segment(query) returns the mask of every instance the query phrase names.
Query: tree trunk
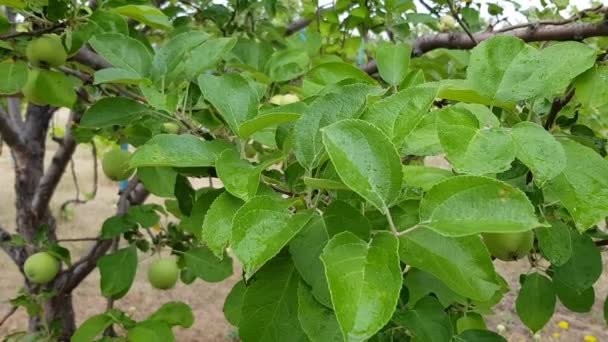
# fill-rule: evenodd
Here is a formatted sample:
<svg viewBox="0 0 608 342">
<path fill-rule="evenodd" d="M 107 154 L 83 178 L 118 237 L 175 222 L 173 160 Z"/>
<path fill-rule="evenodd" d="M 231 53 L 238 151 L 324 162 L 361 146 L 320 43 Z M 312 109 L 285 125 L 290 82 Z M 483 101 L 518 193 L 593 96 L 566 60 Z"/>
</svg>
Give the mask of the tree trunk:
<svg viewBox="0 0 608 342">
<path fill-rule="evenodd" d="M 22 132 L 27 142 L 25 149 L 14 153 L 15 163 L 16 224 L 17 231 L 27 242 L 32 242 L 41 229 L 46 229 L 46 240 L 51 241 L 56 241 L 56 222 L 50 208 L 43 208 L 42 213 L 38 213 L 33 206 L 33 201 L 44 173 L 44 167 L 45 147 L 49 123 L 55 109 L 47 106 L 39 106 L 29 105 L 27 112 L 27 118 Z M 68 341 L 75 330 L 75 320 L 71 293 L 60 292 L 42 304 L 44 317 L 32 317 L 29 321 L 29 330 L 33 332 L 44 330 L 44 325 L 59 324 L 60 332 L 60 341 Z M 43 289 L 54 290 L 54 282 L 44 286 L 31 285 L 26 279 L 25 288 L 32 294 L 39 294 Z M 36 252 L 30 244 L 18 257 L 19 268 L 23 273 L 23 266 L 28 256 Z"/>
</svg>

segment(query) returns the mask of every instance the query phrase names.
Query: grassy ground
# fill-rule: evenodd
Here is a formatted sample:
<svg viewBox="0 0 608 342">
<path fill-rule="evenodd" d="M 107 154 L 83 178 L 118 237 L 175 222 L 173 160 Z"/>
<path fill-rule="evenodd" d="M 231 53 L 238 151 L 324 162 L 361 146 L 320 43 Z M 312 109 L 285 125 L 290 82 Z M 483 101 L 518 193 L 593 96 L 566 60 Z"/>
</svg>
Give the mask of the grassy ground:
<svg viewBox="0 0 608 342">
<path fill-rule="evenodd" d="M 132 288 L 124 298 L 116 302 L 116 306 L 128 312 L 136 319 L 143 319 L 166 301 L 182 301 L 192 306 L 196 319 L 192 329 L 176 331 L 178 341 L 195 342 L 229 341 L 235 330 L 224 320 L 222 310 L 223 302 L 232 285 L 238 280 L 238 269 L 233 277 L 217 285 L 198 281 L 189 286 L 180 285 L 169 291 L 159 291 L 152 288 L 145 279 L 146 266 L 150 259 L 142 254 L 139 259 L 142 264 Z M 600 342 L 608 341 L 608 330 L 602 318 L 602 303 L 608 292 L 608 274 L 604 274 L 596 286 L 596 302 L 591 313 L 583 314 L 573 314 L 559 306 L 557 314 L 540 334 L 543 341 L 563 341 L 567 342 L 584 341 L 584 335 L 592 335 Z M 58 219 L 58 234 L 60 238 L 94 237 L 104 219 L 114 213 L 117 196 L 117 184 L 105 179 L 102 174 L 96 199 L 84 205 L 76 206 L 71 219 Z M 510 341 L 533 341 L 532 336 L 523 327 L 514 310 L 514 301 L 519 286 L 517 279 L 519 274 L 530 269 L 524 261 L 516 263 L 496 263 L 498 271 L 509 281 L 512 290 L 496 308 L 496 314 L 488 319 L 488 327 L 494 331 L 499 324 L 505 327 L 504 335 Z M 85 318 L 103 311 L 105 307 L 105 300 L 100 294 L 98 272 L 94 272 L 73 292 L 78 324 L 82 322 Z M 4 185 L 0 189 L 0 226 L 14 227 L 14 201 L 12 164 L 6 146 L 0 156 L 0 173 Z M 0 252 L 0 317 L 11 308 L 7 302 L 21 286 L 22 276 L 6 255 Z M 90 191 L 93 179 L 91 153 L 86 147 L 81 146 L 74 157 L 81 192 Z M 52 208 L 57 214 L 61 203 L 74 197 L 75 189 L 70 176 L 66 174 L 59 186 L 52 202 Z M 26 329 L 26 314 L 21 309 L 0 328 L 0 338 L 11 332 Z M 65 243 L 72 252 L 73 258 L 81 256 L 87 249 L 91 242 Z M 569 330 L 564 330 L 557 326 L 560 321 L 569 321 Z M 52 156 L 56 145 L 50 141 L 47 155 Z M 553 333 L 559 333 L 560 337 L 554 337 Z"/>
</svg>

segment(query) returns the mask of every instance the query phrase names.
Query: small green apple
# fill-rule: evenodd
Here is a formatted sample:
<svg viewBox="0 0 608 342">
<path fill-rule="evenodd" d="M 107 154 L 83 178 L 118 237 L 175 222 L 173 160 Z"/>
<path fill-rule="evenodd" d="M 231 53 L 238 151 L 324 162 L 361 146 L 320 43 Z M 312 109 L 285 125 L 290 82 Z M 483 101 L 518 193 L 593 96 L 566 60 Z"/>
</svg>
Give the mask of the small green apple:
<svg viewBox="0 0 608 342">
<path fill-rule="evenodd" d="M 103 158 L 102 163 L 102 168 L 106 176 L 112 180 L 116 181 L 120 181 L 124 180 L 128 178 L 134 173 L 134 169 L 130 168 L 129 163 L 131 155 L 128 151 L 119 149 L 115 149 L 106 153 Z"/>
<path fill-rule="evenodd" d="M 176 283 L 179 275 L 179 269 L 176 262 L 173 258 L 161 258 L 163 259 L 158 259 L 153 262 L 148 269 L 148 279 L 150 283 L 154 288 L 161 289 L 169 289 L 173 287 Z"/>
<path fill-rule="evenodd" d="M 526 232 L 510 233 L 482 233 L 483 239 L 491 254 L 497 258 L 504 261 L 513 261 L 521 258 L 527 255 L 533 247 L 534 238 L 534 234 L 531 230 Z"/>
<path fill-rule="evenodd" d="M 177 124 L 173 122 L 167 122 L 162 124 L 162 129 L 161 127 L 162 132 L 170 134 L 178 134 L 180 130 L 180 126 Z"/>
<path fill-rule="evenodd" d="M 49 34 L 30 41 L 26 49 L 26 55 L 31 64 L 38 67 L 57 67 L 66 63 L 67 56 L 60 37 L 54 34 Z"/>
<path fill-rule="evenodd" d="M 23 270 L 26 276 L 32 283 L 41 284 L 47 283 L 54 279 L 59 271 L 60 265 L 59 261 L 50 254 L 46 252 L 40 252 L 32 255 L 26 259 Z"/>
</svg>

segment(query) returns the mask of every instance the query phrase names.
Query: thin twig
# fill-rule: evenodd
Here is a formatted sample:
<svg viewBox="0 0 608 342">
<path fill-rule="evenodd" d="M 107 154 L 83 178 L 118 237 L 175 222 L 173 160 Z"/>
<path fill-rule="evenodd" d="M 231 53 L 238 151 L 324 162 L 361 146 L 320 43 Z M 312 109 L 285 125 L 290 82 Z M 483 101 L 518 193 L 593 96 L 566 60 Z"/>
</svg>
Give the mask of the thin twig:
<svg viewBox="0 0 608 342">
<path fill-rule="evenodd" d="M 543 20 L 525 23 L 513 25 L 502 29 L 495 30 L 494 32 L 497 33 L 507 32 L 516 29 L 529 27 L 530 28 L 535 28 L 541 26 L 551 25 L 556 26 L 568 24 L 586 17 L 591 13 L 608 13 L 608 8 L 601 5 L 595 7 L 583 10 L 579 12 L 568 18 L 561 20 Z"/>
<path fill-rule="evenodd" d="M 567 105 L 574 95 L 576 89 L 572 88 L 565 94 L 564 98 L 557 97 L 553 100 L 551 108 L 544 126 L 545 130 L 550 130 L 554 123 L 557 117 L 559 112 Z"/>
<path fill-rule="evenodd" d="M 0 320 L 0 327 L 17 311 L 18 307 L 19 306 L 13 306 Z"/>
<path fill-rule="evenodd" d="M 62 29 L 65 25 L 65 23 L 60 23 L 62 24 L 58 24 L 45 28 L 32 31 L 24 32 L 13 32 L 2 35 L 0 35 L 0 40 L 7 40 L 16 38 L 21 37 L 28 37 L 39 36 L 43 34 L 56 31 Z"/>
<path fill-rule="evenodd" d="M 595 241 L 595 244 L 597 247 L 608 246 L 608 239 L 604 239 L 606 240 L 599 240 Z"/>
<path fill-rule="evenodd" d="M 72 242 L 91 241 L 97 241 L 101 238 L 97 237 L 86 237 L 82 238 L 72 238 L 58 239 L 55 241 L 60 242 Z"/>
<path fill-rule="evenodd" d="M 93 189 L 91 193 L 90 198 L 95 198 L 98 190 L 98 168 L 97 151 L 95 143 L 92 141 L 91 143 L 92 147 L 93 173 Z M 76 198 L 65 201 L 60 207 L 60 212 L 65 213 L 67 207 L 71 204 L 84 204 L 88 202 L 88 199 L 83 199 L 85 200 L 79 198 L 79 191 L 77 189 Z M 74 178 L 75 185 L 78 188 L 77 180 Z M 73 177 L 75 177 L 74 170 L 72 166 Z"/>
<path fill-rule="evenodd" d="M 423 0 L 419 0 L 419 1 L 422 5 L 424 7 L 433 15 L 438 18 L 442 17 L 441 16 L 441 14 L 434 8 L 428 4 Z"/>
<path fill-rule="evenodd" d="M 457 21 L 461 27 L 469 37 L 474 45 L 478 44 L 474 36 L 469 29 L 466 23 L 461 19 L 460 15 L 455 6 L 453 0 L 448 0 L 448 4 L 452 15 Z"/>
</svg>

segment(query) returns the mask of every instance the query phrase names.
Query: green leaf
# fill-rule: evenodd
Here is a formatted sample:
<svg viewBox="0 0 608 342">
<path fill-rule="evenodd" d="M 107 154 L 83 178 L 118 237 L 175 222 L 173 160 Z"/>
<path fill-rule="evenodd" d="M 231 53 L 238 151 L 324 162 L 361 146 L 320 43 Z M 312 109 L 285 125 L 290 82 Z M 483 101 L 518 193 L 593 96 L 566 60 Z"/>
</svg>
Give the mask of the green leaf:
<svg viewBox="0 0 608 342">
<path fill-rule="evenodd" d="M 94 84 L 110 83 L 133 84 L 137 84 L 147 81 L 142 76 L 130 70 L 123 69 L 119 68 L 107 68 L 96 71 L 94 75 Z"/>
<path fill-rule="evenodd" d="M 0 5 L 6 5 L 6 6 L 20 9 L 24 9 L 27 5 L 25 1 L 21 0 L 0 0 Z"/>
<path fill-rule="evenodd" d="M 384 43 L 380 43 L 376 52 L 376 60 L 378 68 L 378 71 L 383 80 L 391 85 L 396 86 L 402 82 L 407 74 L 412 50 L 410 46 L 405 44 L 394 44 L 386 42 Z"/>
<path fill-rule="evenodd" d="M 461 334 L 454 337 L 454 342 L 508 342 L 505 338 L 498 334 L 494 332 L 486 330 L 467 330 Z"/>
<path fill-rule="evenodd" d="M 429 82 L 420 86 L 435 87 L 439 87 L 437 97 L 442 99 L 456 101 L 463 103 L 472 103 L 486 105 L 491 105 L 495 107 L 503 108 L 509 110 L 514 110 L 518 104 L 514 102 L 500 101 L 487 97 L 476 92 L 469 81 L 458 79 L 445 79 L 435 82 Z"/>
<path fill-rule="evenodd" d="M 133 230 L 137 228 L 137 224 L 129 220 L 127 216 L 120 215 L 122 216 L 112 216 L 106 219 L 102 225 L 101 238 L 104 239 L 110 239 L 119 236 L 124 233 Z"/>
<path fill-rule="evenodd" d="M 257 270 L 280 251 L 304 226 L 312 216 L 306 211 L 292 216 L 280 198 L 265 196 L 259 196 L 251 199 L 238 210 L 233 220 L 233 226 L 231 244 L 234 253 L 244 265 L 245 276 L 248 280 Z"/>
<path fill-rule="evenodd" d="M 247 288 L 243 302 L 241 317 L 239 321 L 239 336 L 242 340 L 254 342 L 258 341 L 273 342 L 298 341 L 306 341 L 306 336 L 298 320 L 298 302 L 297 291 L 300 277 L 292 262 L 287 257 L 279 257 L 274 259 L 262 268 L 256 275 L 255 281 Z"/>
<path fill-rule="evenodd" d="M 397 198 L 400 192 L 403 178 L 400 157 L 392 144 L 380 130 L 365 121 L 357 120 L 344 120 L 326 127 L 323 131 L 323 143 L 338 174 L 343 182 L 350 188 L 382 211 L 386 210 Z"/>
<path fill-rule="evenodd" d="M 209 209 L 204 219 L 202 234 L 202 239 L 218 258 L 223 258 L 225 249 L 228 245 L 232 232 L 232 225 L 233 219 L 238 209 L 243 205 L 243 201 L 225 192 L 218 196 Z"/>
<path fill-rule="evenodd" d="M 583 290 L 576 290 L 566 285 L 559 281 L 554 281 L 553 283 L 555 292 L 561 303 L 572 312 L 585 313 L 590 311 L 595 301 L 595 293 L 593 287 Z"/>
<path fill-rule="evenodd" d="M 303 329 L 311 342 L 342 342 L 343 339 L 337 319 L 333 311 L 319 303 L 312 294 L 310 289 L 305 283 L 301 282 L 298 288 L 298 317 Z"/>
<path fill-rule="evenodd" d="M 402 284 L 402 278 L 398 254 L 398 241 L 392 234 L 385 232 L 378 232 L 369 243 L 348 232 L 343 232 L 333 237 L 325 247 L 320 258 L 324 264 L 333 304 L 340 327 L 346 341 L 358 341 L 367 339 L 379 331 L 391 318 L 399 297 Z"/>
<path fill-rule="evenodd" d="M 297 113 L 277 112 L 272 112 L 274 113 L 263 114 L 256 117 L 243 122 L 240 126 L 239 131 L 239 136 L 245 138 L 250 136 L 254 133 L 262 130 L 268 127 L 291 122 L 298 120 L 302 115 Z"/>
<path fill-rule="evenodd" d="M 159 80 L 164 79 L 167 84 L 175 80 L 182 82 L 184 78 L 190 79 L 199 75 L 186 75 L 186 66 L 191 65 L 193 57 L 191 51 L 195 48 L 199 46 L 210 37 L 207 33 L 200 31 L 192 31 L 178 34 L 169 39 L 166 44 L 158 49 L 154 55 L 152 69 L 152 75 L 155 80 Z"/>
<path fill-rule="evenodd" d="M 234 47 L 237 41 L 235 37 L 228 38 L 216 38 L 207 40 L 197 47 L 192 49 L 189 54 L 189 59 L 186 59 L 185 70 L 185 75 L 188 79 L 192 79 L 198 75 L 203 71 L 209 69 L 214 68 L 219 61 Z"/>
<path fill-rule="evenodd" d="M 216 168 L 217 174 L 227 191 L 234 196 L 246 201 L 255 196 L 257 192 L 260 181 L 261 168 L 256 168 L 248 161 L 240 158 L 239 153 L 234 150 L 225 150 L 219 157 L 216 162 Z"/>
<path fill-rule="evenodd" d="M 214 166 L 216 161 L 220 154 L 226 150 L 233 148 L 233 145 L 223 140 L 216 140 L 206 141 L 192 135 L 159 134 L 155 136 L 135 151 L 130 160 L 130 165 L 134 168 L 145 166 L 176 167 L 205 167 Z"/>
<path fill-rule="evenodd" d="M 326 207 L 323 216 L 329 237 L 333 236 L 344 231 L 348 231 L 356 235 L 360 238 L 367 241 L 369 239 L 372 226 L 368 219 L 362 215 L 360 211 L 343 201 L 336 200 Z"/>
<path fill-rule="evenodd" d="M 408 310 L 405 314 L 399 315 L 396 321 L 405 327 L 411 332 L 412 338 L 411 342 L 436 342 L 449 341 L 453 334 L 453 329 L 448 316 L 445 312 L 443 306 L 434 298 L 429 296 L 422 299 L 416 304 L 412 310 Z"/>
<path fill-rule="evenodd" d="M 328 308 L 332 307 L 328 284 L 325 275 L 325 270 L 323 264 L 319 258 L 325 246 L 331 237 L 322 218 L 315 215 L 311 219 L 289 243 L 289 250 L 295 265 L 304 281 L 312 287 L 312 294 L 317 300 Z"/>
<path fill-rule="evenodd" d="M 533 173 L 534 177 L 538 184 L 542 184 L 560 174 L 566 165 L 566 156 L 563 148 L 551 134 L 535 123 L 527 122 L 522 122 L 512 127 L 511 135 L 516 146 L 516 157 L 529 167 Z"/>
<path fill-rule="evenodd" d="M 101 276 L 101 291 L 103 296 L 109 298 L 118 299 L 124 296 L 130 288 L 133 282 L 137 269 L 137 251 L 134 245 L 121 249 L 111 254 L 105 255 L 100 258 L 97 263 Z"/>
<path fill-rule="evenodd" d="M 403 165 L 403 183 L 408 186 L 420 188 L 425 191 L 429 191 L 434 185 L 450 177 L 454 176 L 454 173 L 448 170 L 427 166 L 407 165 Z"/>
<path fill-rule="evenodd" d="M 416 128 L 411 132 L 409 137 L 404 143 L 402 151 L 402 155 L 428 156 L 440 154 L 443 152 L 439 140 L 437 133 L 436 124 L 438 111 L 433 111 L 426 114 Z"/>
<path fill-rule="evenodd" d="M 325 210 L 322 217 L 314 216 L 298 234 L 290 241 L 289 250 L 297 269 L 304 280 L 308 284 L 312 287 L 312 293 L 317 301 L 329 308 L 332 307 L 331 300 L 327 283 L 324 267 L 319 257 L 330 238 L 344 231 L 348 231 L 356 235 L 365 240 L 369 239 L 371 226 L 368 220 L 359 212 L 346 203 L 338 200 L 331 203 Z"/>
<path fill-rule="evenodd" d="M 420 123 L 428 112 L 437 94 L 437 89 L 430 87 L 411 87 L 369 105 L 362 115 L 362 119 L 366 120 L 380 128 L 383 132 L 389 136 L 396 146 L 400 146 L 407 140 L 411 138 L 411 134 Z"/>
<path fill-rule="evenodd" d="M 517 102 L 528 98 L 527 89 L 524 89 L 525 81 L 535 69 L 542 68 L 538 63 L 538 51 L 516 37 L 506 35 L 496 37 L 483 41 L 472 50 L 467 75 L 467 80 L 474 90 L 494 100 L 509 101 Z"/>
<path fill-rule="evenodd" d="M 160 205 L 151 203 L 149 204 L 144 204 L 135 206 L 131 206 L 128 211 L 127 218 L 131 221 L 137 223 L 145 228 L 149 228 L 159 223 L 160 218 L 157 211 L 163 211 L 163 209 Z"/>
<path fill-rule="evenodd" d="M 206 100 L 212 104 L 222 116 L 230 128 L 235 134 L 239 134 L 239 128 L 242 123 L 257 116 L 257 109 L 259 102 L 258 97 L 250 87 L 248 81 L 238 74 L 230 73 L 219 76 L 215 76 L 207 74 L 203 74 L 198 77 L 198 84 Z"/>
<path fill-rule="evenodd" d="M 296 78 L 306 73 L 310 64 L 310 59 L 307 53 L 301 50 L 288 49 L 286 50 L 281 50 L 275 51 L 269 60 L 266 66 L 268 71 L 267 73 L 274 82 L 285 82 Z"/>
<path fill-rule="evenodd" d="M 399 87 L 400 89 L 404 89 L 417 86 L 422 84 L 426 82 L 425 76 L 423 71 L 420 69 L 416 69 L 414 70 L 410 70 L 407 74 L 403 81 L 400 83 Z"/>
<path fill-rule="evenodd" d="M 19 61 L 15 62 L 11 61 L 6 61 L 1 63 L 0 64 L 0 93 L 5 95 L 18 93 L 25 84 L 28 77 L 28 73 L 27 64 L 23 62 Z"/>
<path fill-rule="evenodd" d="M 143 116 L 151 114 L 151 110 L 146 106 L 140 103 L 125 97 L 112 97 L 101 99 L 93 104 L 84 114 L 80 124 L 82 127 L 97 128 L 102 128 L 116 125 L 125 126 L 138 119 L 142 118 Z"/>
<path fill-rule="evenodd" d="M 322 134 L 321 129 L 335 122 L 345 119 L 356 118 L 359 114 L 366 101 L 367 96 L 373 88 L 365 84 L 353 84 L 339 87 L 337 92 L 332 92 L 318 97 L 307 107 L 302 116 L 296 123 L 294 127 L 294 153 L 299 163 L 306 169 L 311 170 L 319 165 L 325 154 L 325 150 L 322 141 Z"/>
<path fill-rule="evenodd" d="M 370 84 L 376 84 L 376 81 L 363 71 L 352 64 L 341 62 L 329 62 L 318 65 L 309 71 L 308 76 L 317 83 L 324 85 L 334 84 L 346 79 L 355 79 Z"/>
<path fill-rule="evenodd" d="M 85 24 L 77 26 L 71 37 L 71 47 L 68 49 L 70 54 L 79 50 L 94 35 L 105 33 L 116 33 L 128 36 L 129 30 L 127 23 L 124 17 L 109 11 L 98 9 L 90 16 Z M 66 39 L 66 43 L 70 40 Z"/>
<path fill-rule="evenodd" d="M 550 221 L 551 226 L 538 228 L 535 230 L 535 234 L 538 241 L 538 245 L 544 257 L 551 262 L 552 265 L 556 266 L 560 266 L 566 263 L 572 255 L 572 245 L 569 227 L 564 223 L 560 221 Z"/>
<path fill-rule="evenodd" d="M 506 183 L 490 178 L 474 176 L 455 176 L 447 179 L 437 184 L 425 195 L 420 205 L 420 214 L 421 224 L 430 228 L 442 234 L 450 236 L 459 236 L 475 234 L 484 232 L 498 233 L 522 232 L 541 226 L 536 217 L 533 206 L 522 191 Z"/>
<path fill-rule="evenodd" d="M 482 42 L 471 52 L 470 63 L 467 72 L 467 80 L 476 91 L 493 99 L 504 101 L 517 101 L 524 100 L 541 95 L 549 97 L 562 93 L 575 77 L 593 66 L 595 62 L 595 50 L 583 44 L 576 42 L 562 42 L 553 44 L 539 52 L 519 39 L 512 36 L 505 35 L 492 38 Z"/>
<path fill-rule="evenodd" d="M 574 78 L 594 66 L 596 58 L 596 50 L 588 45 L 581 42 L 571 41 L 554 43 L 541 50 L 539 63 L 542 67 L 534 71 L 525 84 L 529 87 L 530 97 L 540 95 L 550 97 L 564 92 Z"/>
<path fill-rule="evenodd" d="M 147 318 L 148 321 L 157 321 L 162 322 L 172 327 L 176 326 L 180 326 L 184 328 L 188 328 L 192 326 L 194 322 L 194 318 L 191 307 L 186 304 L 181 302 L 168 302 L 163 304 L 159 309 Z"/>
<path fill-rule="evenodd" d="M 226 298 L 224 303 L 223 308 L 224 315 L 227 321 L 234 326 L 239 326 L 241 315 L 242 308 L 245 294 L 247 288 L 244 281 L 241 280 L 234 285 Z"/>
<path fill-rule="evenodd" d="M 116 33 L 104 33 L 95 36 L 90 39 L 89 43 L 95 51 L 116 68 L 120 68 L 144 78 L 149 74 L 152 61 L 150 53 L 142 43 L 135 39 Z"/>
<path fill-rule="evenodd" d="M 174 192 L 175 184 L 177 176 L 177 172 L 168 167 L 141 167 L 137 169 L 137 174 L 140 180 L 148 191 L 157 196 L 162 197 L 174 197 Z"/>
<path fill-rule="evenodd" d="M 157 321 L 144 321 L 139 323 L 134 327 L 129 330 L 127 335 L 129 342 L 174 342 L 175 338 L 169 326 L 165 324 L 161 323 Z"/>
<path fill-rule="evenodd" d="M 25 96 L 26 100 L 38 105 L 49 105 L 59 107 L 65 107 L 72 108 L 77 98 L 75 89 L 76 84 L 73 79 L 60 72 L 50 70 L 34 69 L 29 71 L 28 75 L 28 79 L 22 90 Z"/>
<path fill-rule="evenodd" d="M 196 193 L 195 190 L 188 194 L 189 191 L 185 193 L 184 201 L 187 206 L 188 202 L 193 203 L 190 211 L 188 208 L 182 208 L 181 201 L 178 196 L 178 204 L 181 213 L 185 214 L 189 213 L 189 216 L 183 217 L 179 224 L 179 228 L 194 235 L 199 241 L 202 237 L 202 231 L 205 217 L 207 212 L 215 200 L 223 191 L 223 189 L 203 188 Z M 178 177 L 178 183 L 180 178 L 188 179 L 180 175 Z"/>
<path fill-rule="evenodd" d="M 182 175 L 178 175 L 176 179 L 174 194 L 178 202 L 178 206 L 180 210 L 180 212 L 189 217 L 194 216 L 192 212 L 193 207 L 196 200 L 196 196 L 195 191 L 192 187 L 190 181 L 186 177 Z"/>
<path fill-rule="evenodd" d="M 554 271 L 553 277 L 554 281 L 559 282 L 576 290 L 582 291 L 591 287 L 598 279 L 601 275 L 603 268 L 601 254 L 599 249 L 589 236 L 579 234 L 571 230 L 572 252 L 572 256 L 564 265 L 553 267 Z"/>
<path fill-rule="evenodd" d="M 556 197 L 572 216 L 579 231 L 583 232 L 608 216 L 608 161 L 591 149 L 571 140 L 561 140 L 561 144 L 566 154 L 566 166 L 562 173 L 547 183 L 546 188 L 548 194 Z"/>
<path fill-rule="evenodd" d="M 407 286 L 409 297 L 407 303 L 408 307 L 413 307 L 420 300 L 428 295 L 433 294 L 444 307 L 448 307 L 453 304 L 466 304 L 467 299 L 457 294 L 453 291 L 443 282 L 432 274 L 417 268 L 411 268 L 407 273 L 404 279 L 404 286 Z"/>
<path fill-rule="evenodd" d="M 488 301 L 500 288 L 495 270 L 488 251 L 478 235 L 460 237 L 447 237 L 427 229 L 422 228 L 403 234 L 400 238 L 400 258 L 404 263 L 430 273 L 439 279 L 454 292 L 464 297 L 480 301 Z"/>
<path fill-rule="evenodd" d="M 494 128 L 480 127 L 480 122 L 473 114 L 461 108 L 449 107 L 440 111 L 438 115 L 437 128 L 439 139 L 449 161 L 459 173 L 479 175 L 502 172 L 510 169 L 511 163 L 515 157 L 515 146 L 508 132 L 500 128 Z"/>
<path fill-rule="evenodd" d="M 605 81 L 608 77 L 608 66 L 597 65 L 578 77 L 574 82 L 575 92 L 575 96 L 581 103 L 585 111 L 591 114 L 600 115 L 605 109 L 608 104 L 608 86 Z"/>
<path fill-rule="evenodd" d="M 537 273 L 533 273 L 526 276 L 516 301 L 516 311 L 523 323 L 532 331 L 536 332 L 543 328 L 553 315 L 555 310 L 556 299 L 555 294 L 551 280 L 544 276 Z"/>
<path fill-rule="evenodd" d="M 104 314 L 95 315 L 90 317 L 80 325 L 78 329 L 74 333 L 71 339 L 72 342 L 89 342 L 95 340 L 95 338 L 101 334 L 105 329 L 111 325 L 113 321 L 111 317 L 104 313 Z"/>
<path fill-rule="evenodd" d="M 308 187 L 315 189 L 341 190 L 348 190 L 351 189 L 343 183 L 339 181 L 328 179 L 317 178 L 303 177 L 304 184 Z"/>
<path fill-rule="evenodd" d="M 221 259 L 216 256 L 209 248 L 203 246 L 199 247 L 193 248 L 183 253 L 186 267 L 198 277 L 208 282 L 219 282 L 229 277 L 233 274 L 232 259 L 226 255 Z"/>
<path fill-rule="evenodd" d="M 171 24 L 165 14 L 160 10 L 158 8 L 146 5 L 128 5 L 119 7 L 113 9 L 113 11 L 120 14 L 140 22 L 153 28 L 163 29 L 167 29 L 171 28 Z"/>
</svg>

